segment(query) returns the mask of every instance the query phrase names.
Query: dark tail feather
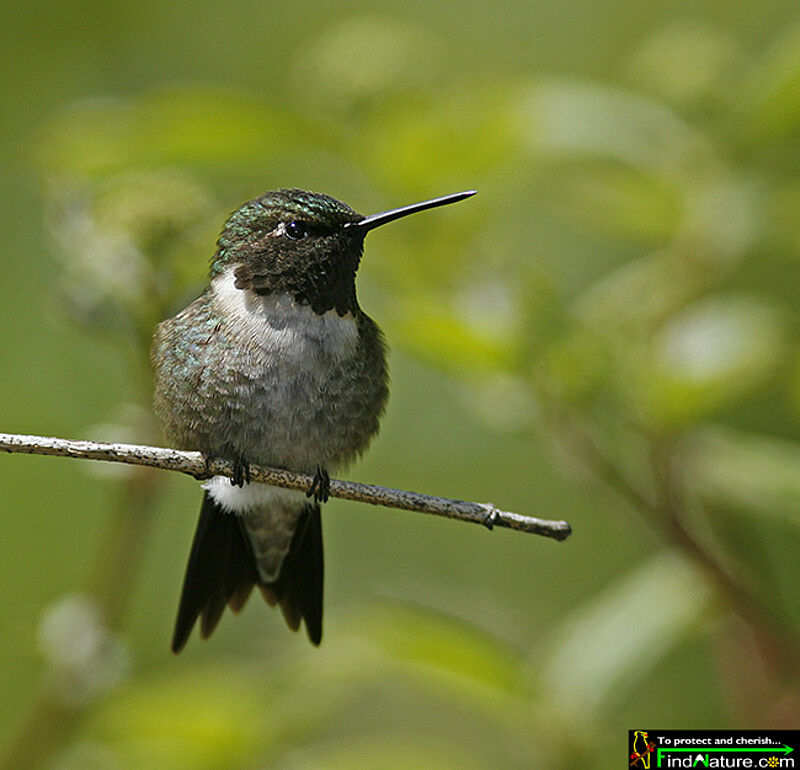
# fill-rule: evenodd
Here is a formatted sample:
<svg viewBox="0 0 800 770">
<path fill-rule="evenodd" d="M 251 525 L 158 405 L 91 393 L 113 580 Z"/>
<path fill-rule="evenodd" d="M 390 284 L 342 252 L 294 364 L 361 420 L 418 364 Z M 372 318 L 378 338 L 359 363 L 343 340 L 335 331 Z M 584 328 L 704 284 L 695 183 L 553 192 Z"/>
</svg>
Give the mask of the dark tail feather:
<svg viewBox="0 0 800 770">
<path fill-rule="evenodd" d="M 314 645 L 320 645 L 322 634 L 322 621 L 324 566 L 320 509 L 318 504 L 309 503 L 305 508 L 296 528 L 290 549 L 284 561 L 279 578 L 275 582 L 264 586 L 265 597 L 270 604 L 277 600 L 290 627 L 297 631 L 301 619 L 305 620 L 308 637 Z"/>
<path fill-rule="evenodd" d="M 289 624 L 295 631 L 304 618 L 309 637 L 316 646 L 320 643 L 322 618 L 323 560 L 320 512 L 319 506 L 311 503 L 306 506 L 298 523 L 289 552 L 285 558 L 279 578 L 271 583 L 264 583 L 259 578 L 251 548 L 240 516 L 224 511 L 206 491 L 187 567 L 172 644 L 173 653 L 178 653 L 185 646 L 197 618 L 201 617 L 201 638 L 208 638 L 218 623 L 227 603 L 235 613 L 239 611 L 247 600 L 254 585 L 259 585 L 270 604 L 279 603 Z"/>
<path fill-rule="evenodd" d="M 207 492 L 204 497 L 187 567 L 171 649 L 177 654 L 184 646 L 197 619 L 201 615 L 201 636 L 207 637 L 218 623 L 226 603 L 230 600 L 247 594 L 258 579 L 254 562 L 235 515 L 224 512 Z"/>
</svg>

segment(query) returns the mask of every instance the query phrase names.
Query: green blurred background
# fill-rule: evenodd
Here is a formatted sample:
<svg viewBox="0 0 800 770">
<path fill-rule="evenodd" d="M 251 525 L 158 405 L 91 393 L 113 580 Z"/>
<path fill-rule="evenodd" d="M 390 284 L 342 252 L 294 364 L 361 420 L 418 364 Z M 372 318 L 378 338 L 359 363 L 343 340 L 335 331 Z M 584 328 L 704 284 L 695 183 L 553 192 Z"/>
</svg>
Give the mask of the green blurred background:
<svg viewBox="0 0 800 770">
<path fill-rule="evenodd" d="M 352 2 L 42 2 L 4 3 L 0 211 L 2 231 L 0 430 L 70 437 L 160 442 L 149 413 L 148 339 L 154 324 L 197 296 L 225 214 L 265 189 L 291 185 L 326 192 L 367 213 L 474 186 L 480 195 L 456 207 L 405 221 L 371 235 L 359 282 L 362 306 L 383 325 L 392 348 L 392 396 L 380 438 L 348 478 L 498 504 L 505 509 L 571 520 L 575 535 L 564 543 L 333 500 L 326 508 L 326 620 L 323 646 L 314 650 L 257 599 L 204 643 L 195 638 L 178 659 L 167 648 L 200 495 L 195 482 L 169 474 L 22 456 L 1 457 L 0 730 L 8 767 L 107 768 L 614 768 L 625 760 L 627 728 L 787 727 L 800 725 L 800 431 L 800 318 L 800 17 L 795 0 L 507 2 Z"/>
</svg>

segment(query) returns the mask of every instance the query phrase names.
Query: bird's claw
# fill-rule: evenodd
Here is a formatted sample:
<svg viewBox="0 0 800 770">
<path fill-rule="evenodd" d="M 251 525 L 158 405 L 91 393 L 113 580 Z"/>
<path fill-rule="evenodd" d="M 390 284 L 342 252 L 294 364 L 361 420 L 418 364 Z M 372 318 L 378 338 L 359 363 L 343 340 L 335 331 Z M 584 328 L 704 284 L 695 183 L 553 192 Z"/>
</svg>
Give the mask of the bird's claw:
<svg viewBox="0 0 800 770">
<path fill-rule="evenodd" d="M 203 458 L 204 470 L 202 474 L 197 476 L 198 479 L 210 479 L 214 475 L 211 470 L 211 465 L 212 459 L 209 455 L 203 454 L 202 457 Z"/>
<path fill-rule="evenodd" d="M 493 530 L 494 525 L 498 519 L 499 516 L 497 508 L 492 507 L 490 511 L 487 514 L 482 523 L 489 531 Z"/>
<path fill-rule="evenodd" d="M 306 494 L 307 497 L 314 497 L 315 502 L 328 502 L 330 491 L 330 478 L 328 472 L 320 466 L 318 466 L 312 483 Z"/>
<path fill-rule="evenodd" d="M 233 475 L 231 479 L 231 486 L 243 487 L 245 483 L 250 484 L 250 467 L 248 462 L 242 458 L 238 458 L 234 463 Z"/>
</svg>

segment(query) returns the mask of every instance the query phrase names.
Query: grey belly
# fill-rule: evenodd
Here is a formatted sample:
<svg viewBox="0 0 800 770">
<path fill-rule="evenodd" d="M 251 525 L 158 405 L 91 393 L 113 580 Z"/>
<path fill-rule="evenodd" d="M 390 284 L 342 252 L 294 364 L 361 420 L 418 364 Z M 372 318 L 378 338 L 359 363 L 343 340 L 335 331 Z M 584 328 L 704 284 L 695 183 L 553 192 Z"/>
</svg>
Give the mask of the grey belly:
<svg viewBox="0 0 800 770">
<path fill-rule="evenodd" d="M 229 412 L 214 432 L 225 435 L 229 444 L 250 462 L 276 465 L 297 470 L 313 471 L 317 465 L 336 467 L 358 452 L 364 439 L 357 423 L 361 413 L 359 387 L 340 365 L 316 370 L 295 370 L 277 365 L 267 368 L 254 377 L 239 377 L 229 386 Z"/>
</svg>

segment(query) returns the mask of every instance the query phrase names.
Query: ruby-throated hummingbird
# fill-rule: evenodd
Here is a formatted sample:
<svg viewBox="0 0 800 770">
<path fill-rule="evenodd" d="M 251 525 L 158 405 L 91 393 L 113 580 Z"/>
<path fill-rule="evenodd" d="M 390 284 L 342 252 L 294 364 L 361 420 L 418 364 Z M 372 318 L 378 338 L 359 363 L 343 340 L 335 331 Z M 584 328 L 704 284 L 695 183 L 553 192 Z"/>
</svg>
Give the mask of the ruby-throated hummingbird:
<svg viewBox="0 0 800 770">
<path fill-rule="evenodd" d="M 209 285 L 198 299 L 156 329 L 152 351 L 156 380 L 154 405 L 168 439 L 177 446 L 234 462 L 235 479 L 217 476 L 204 484 L 205 493 L 187 568 L 172 644 L 174 653 L 182 650 L 198 617 L 204 639 L 216 626 L 227 603 L 235 613 L 243 606 L 255 584 L 270 605 L 278 604 L 293 631 L 304 620 L 310 641 L 319 645 L 322 632 L 323 557 L 320 506 L 328 497 L 329 470 L 338 469 L 361 454 L 377 432 L 388 394 L 386 351 L 380 328 L 361 310 L 356 297 L 355 276 L 362 254 L 365 235 L 376 227 L 413 213 L 464 199 L 475 191 L 454 194 L 365 217 L 327 195 L 293 189 L 268 192 L 244 204 L 228 218 L 211 262 Z M 281 467 L 315 475 L 307 494 L 248 481 L 250 463 Z"/>
</svg>

